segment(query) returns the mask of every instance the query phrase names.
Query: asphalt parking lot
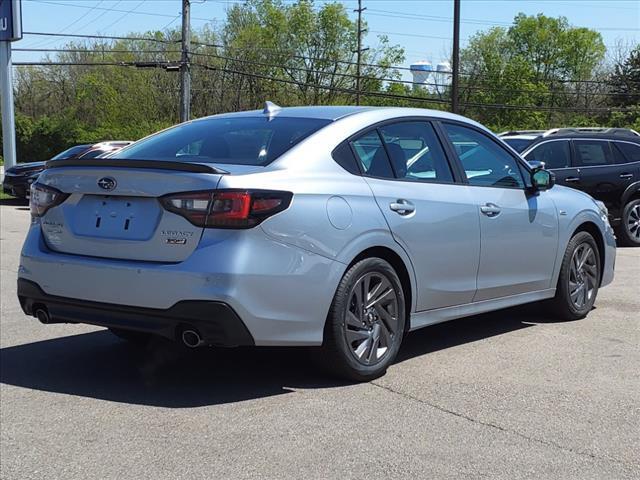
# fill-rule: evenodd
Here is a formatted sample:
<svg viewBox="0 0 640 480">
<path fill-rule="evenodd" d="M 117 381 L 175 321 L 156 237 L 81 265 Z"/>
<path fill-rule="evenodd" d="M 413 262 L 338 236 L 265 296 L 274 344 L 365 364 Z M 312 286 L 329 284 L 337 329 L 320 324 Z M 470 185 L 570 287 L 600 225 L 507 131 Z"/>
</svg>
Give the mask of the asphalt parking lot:
<svg viewBox="0 0 640 480">
<path fill-rule="evenodd" d="M 583 321 L 557 322 L 536 305 L 473 317 L 427 328 L 408 335 L 397 362 L 384 377 L 366 384 L 344 384 L 323 376 L 307 364 L 307 352 L 300 349 L 204 349 L 187 353 L 159 340 L 139 352 L 100 328 L 75 325 L 44 326 L 22 314 L 14 291 L 21 244 L 30 220 L 26 207 L 7 203 L 0 207 L 1 241 L 0 406 L 0 477 L 4 479 L 165 478 L 489 478 L 636 479 L 640 477 L 640 249 L 618 249 L 615 283 L 600 291 L 595 310 Z"/>
</svg>

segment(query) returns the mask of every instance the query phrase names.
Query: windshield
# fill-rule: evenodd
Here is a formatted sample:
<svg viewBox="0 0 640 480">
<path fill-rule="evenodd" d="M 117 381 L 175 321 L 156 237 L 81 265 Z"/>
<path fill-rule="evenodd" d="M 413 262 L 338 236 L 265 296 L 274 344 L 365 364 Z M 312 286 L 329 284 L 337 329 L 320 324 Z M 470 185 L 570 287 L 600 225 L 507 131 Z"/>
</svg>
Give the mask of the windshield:
<svg viewBox="0 0 640 480">
<path fill-rule="evenodd" d="M 523 152 L 534 140 L 529 139 L 515 138 L 503 138 L 501 139 L 519 153 Z"/>
<path fill-rule="evenodd" d="M 77 145 L 66 150 L 58 154 L 51 158 L 51 160 L 65 159 L 68 158 L 73 157 L 81 153 L 87 149 L 88 145 Z"/>
<path fill-rule="evenodd" d="M 237 118 L 210 118 L 179 125 L 140 141 L 114 154 L 109 158 L 148 160 L 163 160 L 261 166 L 269 164 L 302 140 L 331 122 L 331 120 L 302 118 L 235 117 Z"/>
</svg>

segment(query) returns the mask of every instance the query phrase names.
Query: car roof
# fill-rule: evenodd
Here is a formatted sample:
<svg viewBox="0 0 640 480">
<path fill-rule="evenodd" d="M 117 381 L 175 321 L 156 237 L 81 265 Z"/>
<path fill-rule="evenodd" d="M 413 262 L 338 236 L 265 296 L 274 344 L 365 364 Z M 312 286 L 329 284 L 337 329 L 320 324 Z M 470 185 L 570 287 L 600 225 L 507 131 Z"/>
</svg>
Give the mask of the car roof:
<svg viewBox="0 0 640 480">
<path fill-rule="evenodd" d="M 549 141 L 566 140 L 590 140 L 613 141 L 631 143 L 638 145 L 640 145 L 640 137 L 618 135 L 614 134 L 592 133 L 593 134 L 582 133 L 578 134 L 575 133 L 571 134 L 565 134 L 542 137 L 540 137 L 533 141 L 520 155 L 525 155 L 538 145 Z"/>
<path fill-rule="evenodd" d="M 541 133 L 540 135 L 532 134 L 516 134 L 512 135 L 500 135 L 499 138 L 503 140 L 513 139 L 534 140 L 541 137 Z"/>
<path fill-rule="evenodd" d="M 277 117 L 322 119 L 332 121 L 349 116 L 360 114 L 364 115 L 376 112 L 384 112 L 388 113 L 390 118 L 408 116 L 426 116 L 437 118 L 461 121 L 481 127 L 486 130 L 486 128 L 471 119 L 444 111 L 417 108 L 374 106 L 306 106 L 282 107 L 274 106 L 279 109 L 273 111 L 272 115 Z M 267 115 L 264 110 L 252 110 L 246 111 L 227 113 L 201 118 L 193 121 L 200 121 L 208 118 L 233 117 L 253 117 Z"/>
</svg>

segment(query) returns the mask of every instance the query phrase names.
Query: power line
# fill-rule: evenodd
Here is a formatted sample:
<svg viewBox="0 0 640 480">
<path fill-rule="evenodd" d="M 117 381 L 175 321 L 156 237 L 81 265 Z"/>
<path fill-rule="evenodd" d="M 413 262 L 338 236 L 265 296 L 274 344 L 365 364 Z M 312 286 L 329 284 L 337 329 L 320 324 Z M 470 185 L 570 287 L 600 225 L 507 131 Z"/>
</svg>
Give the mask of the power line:
<svg viewBox="0 0 640 480">
<path fill-rule="evenodd" d="M 37 3 L 79 8 L 101 10 L 105 10 L 111 12 L 118 12 L 127 14 L 142 15 L 152 16 L 159 17 L 172 18 L 175 16 L 170 14 L 165 14 L 157 12 L 141 11 L 137 11 L 133 12 L 128 10 L 111 8 L 101 7 L 92 7 L 87 5 L 77 4 L 72 4 L 53 1 L 45 0 L 31 0 Z M 213 20 L 209 18 L 197 17 L 192 17 L 192 20 L 210 21 Z"/>
<path fill-rule="evenodd" d="M 615 111 L 626 112 L 631 110 L 626 108 L 616 107 L 599 108 L 565 107 L 550 107 L 530 105 L 488 104 L 473 102 L 460 103 L 460 106 L 467 107 L 512 110 L 576 112 L 611 112 Z M 178 62 L 15 62 L 14 66 L 112 66 L 146 68 L 144 67 L 171 68 L 178 66 Z M 192 65 L 208 70 L 217 71 L 273 81 L 277 83 L 291 84 L 301 87 L 312 87 L 322 90 L 333 91 L 342 93 L 355 94 L 356 90 L 348 88 L 313 84 L 278 78 L 266 75 L 235 70 L 227 68 L 220 68 L 193 62 Z M 426 103 L 441 104 L 448 104 L 449 100 L 444 100 L 407 95 L 402 95 L 385 92 L 373 92 L 367 91 L 362 94 L 368 97 L 415 101 Z"/>
<path fill-rule="evenodd" d="M 449 23 L 453 22 L 453 17 L 410 13 L 398 11 L 375 9 L 370 9 L 370 15 L 407 19 L 426 20 Z M 461 23 L 477 25 L 504 26 L 514 26 L 515 22 L 504 22 L 467 18 L 465 19 L 461 19 Z M 612 27 L 606 27 L 592 26 L 591 29 L 609 31 L 614 31 L 618 30 L 623 31 L 640 31 L 640 28 Z"/>
<path fill-rule="evenodd" d="M 179 40 L 176 41 L 159 39 L 151 37 L 142 37 L 103 35 L 79 34 L 51 33 L 52 32 L 34 32 L 24 31 L 23 34 L 28 35 L 48 36 L 65 37 L 77 38 L 94 39 L 123 40 L 142 41 L 146 41 L 169 44 L 172 43 L 179 43 Z"/>
<path fill-rule="evenodd" d="M 101 50 L 93 49 L 71 48 L 66 48 L 62 49 L 58 48 L 12 48 L 12 51 L 37 52 L 69 53 L 89 53 L 93 54 L 124 53 L 134 54 L 145 53 L 181 53 L 181 50 L 131 50 L 115 49 Z"/>
<path fill-rule="evenodd" d="M 103 11 L 98 15 L 80 27 L 78 27 L 76 31 L 80 31 L 86 27 L 91 24 L 95 24 L 95 22 L 104 16 L 108 13 L 114 11 L 115 7 L 120 4 L 124 0 L 119 0 L 114 4 L 110 7 L 110 8 Z"/>
<path fill-rule="evenodd" d="M 357 65 L 357 62 L 352 61 L 310 56 L 295 54 L 271 47 L 236 47 L 219 44 L 203 42 L 192 40 L 190 44 L 200 46 L 227 50 L 244 51 L 270 51 L 282 55 L 301 59 L 321 61 L 337 64 L 353 65 Z M 173 44 L 180 43 L 181 40 L 172 40 L 160 39 L 152 37 L 144 37 L 97 35 L 73 34 L 42 32 L 28 32 L 22 32 L 26 35 L 54 36 L 61 37 L 115 40 L 146 41 L 164 44 Z M 567 84 L 579 84 L 608 85 L 610 82 L 599 80 L 552 79 L 554 83 Z M 383 65 L 364 62 L 360 65 L 368 67 L 411 72 L 410 67 L 394 65 Z M 464 76 L 475 76 L 479 78 L 491 78 L 486 75 L 461 71 L 460 74 Z M 440 72 L 450 76 L 451 72 Z M 190 54 L 197 54 L 195 51 Z"/>
<path fill-rule="evenodd" d="M 542 107 L 530 105 L 488 104 L 467 102 L 459 104 L 462 106 L 471 107 L 513 110 L 550 111 L 591 112 L 632 111 L 628 109 L 614 107 L 600 108 L 560 107 Z M 269 80 L 279 83 L 292 84 L 307 87 L 313 87 L 324 90 L 355 94 L 357 90 L 340 87 L 312 84 L 279 78 L 255 73 L 243 72 L 226 68 L 219 68 L 197 63 L 191 64 L 205 69 Z M 401 95 L 384 92 L 363 92 L 364 96 L 417 101 L 428 103 L 449 104 L 449 100 L 444 100 L 405 95 Z"/>
<path fill-rule="evenodd" d="M 280 68 L 285 71 L 298 71 L 308 73 L 356 79 L 358 74 L 319 70 L 264 62 L 216 54 L 190 51 L 188 55 L 198 57 L 213 58 L 230 62 L 235 62 L 269 68 Z M 37 51 L 59 53 L 86 53 L 103 55 L 108 53 L 131 54 L 143 54 L 154 53 L 167 54 L 171 53 L 178 54 L 181 50 L 128 50 L 116 49 L 102 50 L 77 48 L 79 49 L 37 48 L 17 48 L 13 51 Z M 562 95 L 584 95 L 584 92 L 560 91 L 556 90 L 548 91 L 541 91 L 529 89 L 508 89 L 485 86 L 463 85 L 462 90 L 487 91 L 498 94 L 505 93 L 513 94 L 518 93 L 525 93 L 537 96 Z M 448 88 L 450 84 L 433 82 L 418 84 L 413 81 L 394 78 L 360 75 L 360 79 L 415 86 L 420 85 L 430 87 L 437 87 Z M 598 96 L 615 96 L 620 94 L 605 92 L 590 92 L 589 95 Z M 640 94 L 626 94 L 630 96 L 640 96 Z M 541 86 L 547 86 L 543 82 Z"/>
<path fill-rule="evenodd" d="M 167 61 L 161 62 L 152 62 L 144 61 L 146 62 L 139 61 L 135 62 L 131 61 L 114 61 L 108 62 L 104 61 L 96 62 L 72 62 L 68 61 L 60 62 L 56 61 L 42 62 L 30 62 L 13 62 L 13 66 L 23 66 L 27 67 L 38 66 L 120 66 L 144 68 L 145 67 L 160 67 L 158 68 L 174 67 L 178 65 L 178 62 L 171 62 Z"/>
<path fill-rule="evenodd" d="M 139 7 L 143 5 L 145 0 L 141 0 L 134 8 L 128 11 L 127 11 L 121 16 L 104 28 L 104 30 L 107 30 L 115 25 L 125 18 L 127 16 L 135 12 Z"/>
</svg>

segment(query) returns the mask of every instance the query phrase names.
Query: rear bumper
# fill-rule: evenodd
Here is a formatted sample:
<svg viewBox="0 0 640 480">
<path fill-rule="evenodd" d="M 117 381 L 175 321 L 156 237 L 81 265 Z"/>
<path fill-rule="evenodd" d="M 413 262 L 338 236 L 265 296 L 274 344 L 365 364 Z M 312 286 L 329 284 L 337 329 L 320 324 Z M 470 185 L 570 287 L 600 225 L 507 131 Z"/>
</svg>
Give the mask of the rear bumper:
<svg viewBox="0 0 640 480">
<path fill-rule="evenodd" d="M 62 297 L 46 294 L 37 283 L 19 278 L 17 288 L 20 304 L 25 314 L 35 316 L 36 309 L 45 308 L 50 318 L 49 323 L 85 323 L 100 326 L 118 328 L 160 335 L 173 340 L 178 336 L 180 331 L 189 328 L 198 330 L 206 344 L 221 346 L 236 346 L 255 345 L 254 340 L 244 324 L 230 306 L 222 302 L 208 301 L 181 301 L 167 309 L 156 309 L 124 306 Z"/>
<path fill-rule="evenodd" d="M 227 305 L 239 317 L 257 346 L 288 346 L 321 345 L 325 320 L 337 285 L 347 265 L 308 251 L 272 240 L 259 227 L 244 231 L 204 232 L 198 248 L 184 261 L 177 263 L 166 263 L 108 259 L 55 252 L 46 245 L 38 222 L 33 222 L 22 249 L 18 278 L 36 283 L 44 294 L 59 299 L 72 299 L 74 305 L 105 308 L 108 313 L 126 311 L 150 313 L 152 318 L 167 318 L 162 312 L 172 312 L 173 308 L 196 302 L 210 302 Z M 108 326 L 104 314 L 93 309 L 74 309 L 75 321 Z M 215 323 L 215 315 L 205 317 Z M 101 316 L 100 323 L 95 321 L 96 315 Z M 128 319 L 118 315 L 119 321 Z"/>
</svg>

